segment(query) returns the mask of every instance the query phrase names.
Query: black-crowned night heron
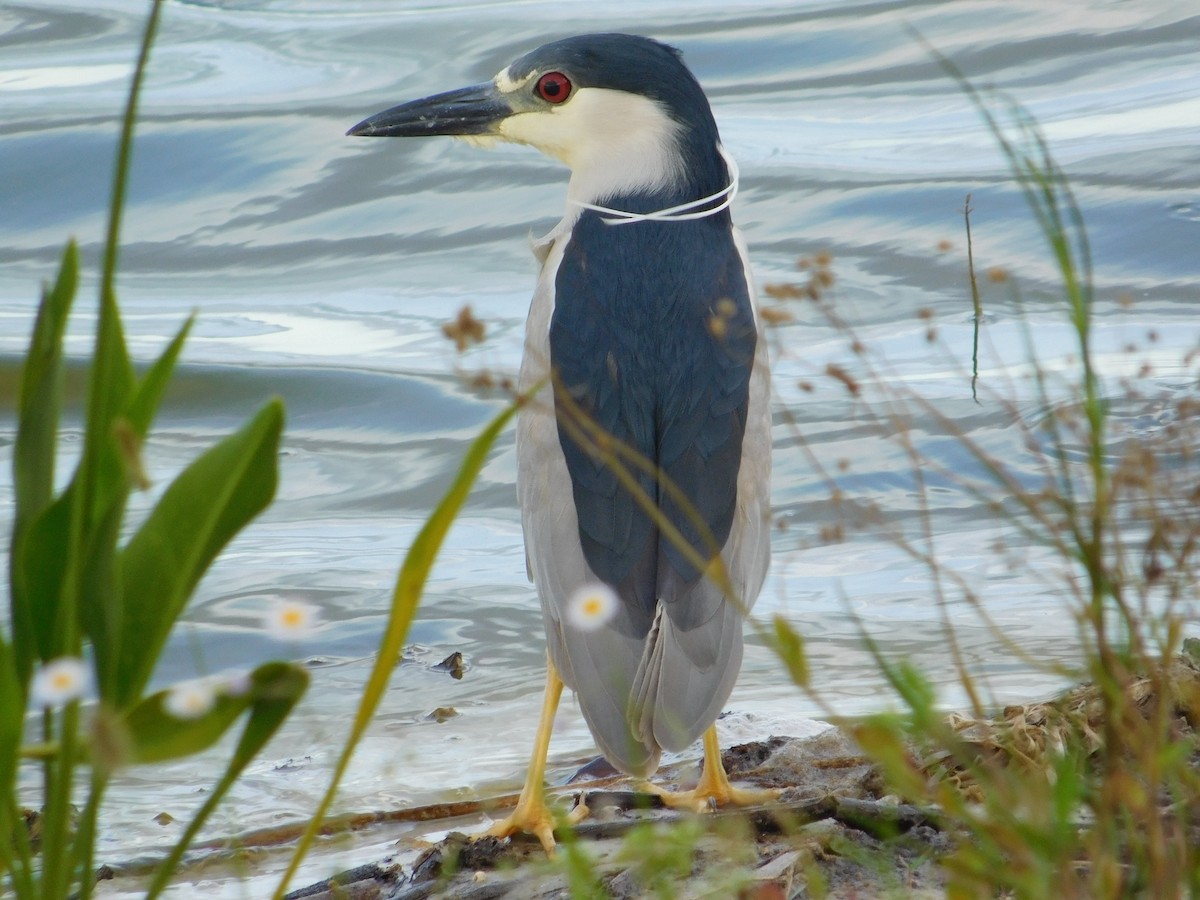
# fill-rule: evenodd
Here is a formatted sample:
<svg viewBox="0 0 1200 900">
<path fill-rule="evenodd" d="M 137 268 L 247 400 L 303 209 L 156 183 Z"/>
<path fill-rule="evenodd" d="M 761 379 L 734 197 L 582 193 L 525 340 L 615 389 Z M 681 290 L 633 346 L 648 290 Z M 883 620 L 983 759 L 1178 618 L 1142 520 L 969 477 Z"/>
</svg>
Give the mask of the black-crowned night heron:
<svg viewBox="0 0 1200 900">
<path fill-rule="evenodd" d="M 491 830 L 501 836 L 528 830 L 552 849 L 554 823 L 544 801 L 543 777 L 552 724 L 563 684 L 573 690 L 603 756 L 624 772 L 644 777 L 656 770 L 662 750 L 681 751 L 704 734 L 705 765 L 696 791 L 668 795 L 670 804 L 697 807 L 755 799 L 731 787 L 722 766 L 713 722 L 730 694 L 742 661 L 742 620 L 761 589 L 769 557 L 770 416 L 767 354 L 757 323 L 755 291 L 743 243 L 728 210 L 737 186 L 736 166 L 724 150 L 706 97 L 676 50 L 645 37 L 599 33 L 549 43 L 521 57 L 488 82 L 397 106 L 366 119 L 348 132 L 364 136 L 450 135 L 528 144 L 570 166 L 566 214 L 533 248 L 542 265 L 528 318 L 520 390 L 546 385 L 546 403 L 529 402 L 517 421 L 517 479 L 528 567 L 541 599 L 549 656 L 545 704 L 525 787 L 513 815 Z"/>
</svg>

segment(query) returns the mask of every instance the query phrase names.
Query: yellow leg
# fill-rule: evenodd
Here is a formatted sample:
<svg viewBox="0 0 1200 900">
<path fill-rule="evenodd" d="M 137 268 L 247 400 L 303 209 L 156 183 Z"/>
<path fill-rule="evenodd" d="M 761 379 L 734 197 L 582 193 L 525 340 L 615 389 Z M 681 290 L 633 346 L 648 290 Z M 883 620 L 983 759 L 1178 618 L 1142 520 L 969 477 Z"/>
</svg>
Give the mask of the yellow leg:
<svg viewBox="0 0 1200 900">
<path fill-rule="evenodd" d="M 501 838 L 508 837 L 518 832 L 530 833 L 538 838 L 549 855 L 555 853 L 554 818 L 545 801 L 544 780 L 547 757 L 554 719 L 564 685 L 549 657 L 547 663 L 547 677 L 543 706 L 525 783 L 516 806 L 508 817 L 493 825 L 485 834 Z"/>
<path fill-rule="evenodd" d="M 700 781 L 692 791 L 672 792 L 647 782 L 642 785 L 643 789 L 658 796 L 665 805 L 673 809 L 688 809 L 698 812 L 704 812 L 714 808 L 729 805 L 746 806 L 762 804 L 776 798 L 779 792 L 768 790 L 750 790 L 737 788 L 732 785 L 723 766 L 716 729 L 714 724 L 704 734 L 704 765 Z"/>
</svg>

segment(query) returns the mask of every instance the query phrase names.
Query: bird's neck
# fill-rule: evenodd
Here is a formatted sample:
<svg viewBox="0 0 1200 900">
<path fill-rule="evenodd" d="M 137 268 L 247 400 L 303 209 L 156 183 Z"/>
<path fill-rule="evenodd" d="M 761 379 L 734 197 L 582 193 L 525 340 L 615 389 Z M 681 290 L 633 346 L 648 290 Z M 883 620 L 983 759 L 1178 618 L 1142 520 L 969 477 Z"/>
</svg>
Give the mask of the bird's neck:
<svg viewBox="0 0 1200 900">
<path fill-rule="evenodd" d="M 573 172 L 567 191 L 567 215 L 572 219 L 582 208 L 605 209 L 641 214 L 660 212 L 710 197 L 714 206 L 724 200 L 731 176 L 718 150 L 714 150 L 711 160 L 698 171 L 695 167 L 670 173 L 670 177 L 631 179 L 619 171 L 611 172 L 599 168 Z M 644 166 L 640 171 L 644 174 L 648 167 Z M 703 209 L 706 204 L 694 208 Z"/>
<path fill-rule="evenodd" d="M 663 106 L 651 99 L 599 90 L 586 98 L 592 109 L 588 110 L 589 135 L 562 155 L 572 170 L 568 191 L 568 207 L 581 203 L 603 205 L 634 196 L 669 205 L 704 197 L 726 186 L 728 174 L 714 136 L 689 130 L 672 118 Z"/>
</svg>

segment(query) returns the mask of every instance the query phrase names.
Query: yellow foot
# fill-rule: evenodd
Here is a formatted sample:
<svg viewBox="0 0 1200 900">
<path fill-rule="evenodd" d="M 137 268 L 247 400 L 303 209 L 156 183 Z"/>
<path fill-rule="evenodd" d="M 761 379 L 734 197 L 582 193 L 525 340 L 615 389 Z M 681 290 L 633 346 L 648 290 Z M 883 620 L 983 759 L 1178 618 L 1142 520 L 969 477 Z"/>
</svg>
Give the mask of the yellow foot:
<svg viewBox="0 0 1200 900">
<path fill-rule="evenodd" d="M 513 811 L 509 816 L 491 826 L 487 831 L 480 833 L 478 837 L 489 836 L 504 839 L 519 833 L 531 834 L 538 838 L 548 855 L 554 856 L 556 844 L 554 832 L 556 822 L 553 812 L 541 797 L 530 800 L 522 797 Z M 581 794 L 575 807 L 570 810 L 565 819 L 567 825 L 574 826 L 590 816 L 591 811 L 586 804 L 585 797 Z"/>
<path fill-rule="evenodd" d="M 768 803 L 778 798 L 780 791 L 761 789 L 743 789 L 735 787 L 726 780 L 723 784 L 707 785 L 702 780 L 701 784 L 689 791 L 672 791 L 645 781 L 640 785 L 641 789 L 658 797 L 666 807 L 677 810 L 681 809 L 701 813 L 727 806 L 753 806 Z"/>
<path fill-rule="evenodd" d="M 704 734 L 704 768 L 699 782 L 694 790 L 673 792 L 644 781 L 642 789 L 657 796 L 670 809 L 686 809 L 698 812 L 704 812 L 729 805 L 744 806 L 758 805 L 772 801 L 779 796 L 780 791 L 742 789 L 734 787 L 729 780 L 722 763 L 715 727 L 710 727 Z"/>
<path fill-rule="evenodd" d="M 518 833 L 527 833 L 536 836 L 549 856 L 554 854 L 556 844 L 554 836 L 555 819 L 551 811 L 540 796 L 528 801 L 523 795 L 511 814 L 504 819 L 496 823 L 480 836 L 490 836 L 504 839 Z"/>
</svg>

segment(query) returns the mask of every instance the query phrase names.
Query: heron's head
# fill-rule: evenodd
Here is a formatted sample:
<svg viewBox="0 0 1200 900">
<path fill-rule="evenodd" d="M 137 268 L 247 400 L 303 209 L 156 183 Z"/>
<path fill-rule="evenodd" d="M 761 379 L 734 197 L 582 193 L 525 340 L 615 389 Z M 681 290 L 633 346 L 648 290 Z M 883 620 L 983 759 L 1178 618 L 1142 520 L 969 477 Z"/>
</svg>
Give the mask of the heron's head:
<svg viewBox="0 0 1200 900">
<path fill-rule="evenodd" d="M 701 88 L 674 48 L 644 37 L 622 34 L 596 34 L 573 37 L 544 45 L 512 62 L 490 81 L 398 105 L 363 120 L 347 133 L 356 136 L 415 136 L 450 135 L 475 140 L 499 140 L 528 144 L 571 167 L 575 191 L 596 197 L 614 193 L 679 189 L 707 169 L 722 168 L 716 149 L 719 140 L 713 116 Z M 715 189 L 723 185 L 724 174 L 714 173 Z"/>
</svg>

